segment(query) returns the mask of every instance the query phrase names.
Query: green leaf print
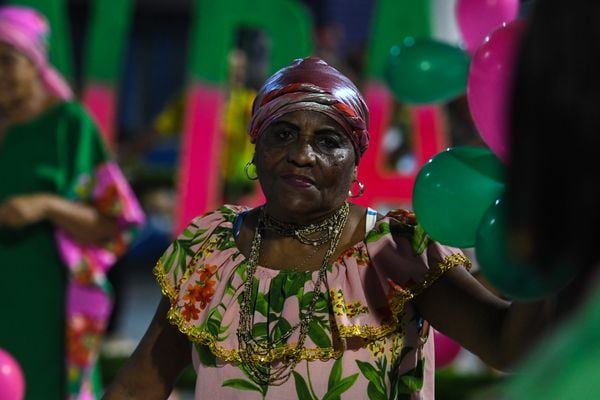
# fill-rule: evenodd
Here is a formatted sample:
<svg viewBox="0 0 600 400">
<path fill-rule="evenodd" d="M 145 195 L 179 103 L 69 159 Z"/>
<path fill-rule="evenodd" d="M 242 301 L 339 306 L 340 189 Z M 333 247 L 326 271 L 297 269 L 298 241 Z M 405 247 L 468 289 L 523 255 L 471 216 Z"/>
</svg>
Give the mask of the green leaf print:
<svg viewBox="0 0 600 400">
<path fill-rule="evenodd" d="M 220 327 L 221 326 L 220 322 L 213 319 L 214 320 L 208 320 L 205 324 L 205 325 L 207 329 L 211 334 L 212 335 L 216 337 L 219 335 Z"/>
<path fill-rule="evenodd" d="M 359 374 L 357 373 L 343 379 L 335 386 L 329 390 L 321 400 L 339 400 L 342 393 L 346 391 L 354 384 L 357 379 Z"/>
<path fill-rule="evenodd" d="M 168 255 L 162 262 L 164 270 L 165 273 L 169 273 L 171 270 L 174 264 L 174 260 L 178 254 L 180 245 L 179 245 L 178 241 L 174 241 L 173 246 L 170 253 Z"/>
<path fill-rule="evenodd" d="M 269 306 L 271 311 L 276 313 L 280 313 L 282 312 L 286 297 L 283 288 L 285 278 L 284 274 L 279 273 L 271 282 L 268 294 L 268 298 Z"/>
<path fill-rule="evenodd" d="M 210 310 L 209 314 L 207 316 L 207 325 L 209 325 L 209 331 L 215 335 L 219 335 L 226 332 L 230 325 L 223 325 L 222 322 L 223 317 L 221 313 L 218 308 L 221 307 L 226 310 L 225 306 L 221 303 L 219 306 L 214 308 Z M 217 334 L 213 333 L 217 331 Z"/>
<path fill-rule="evenodd" d="M 318 400 L 311 393 L 305 380 L 300 374 L 295 371 L 292 372 L 294 378 L 297 396 L 298 400 Z"/>
<path fill-rule="evenodd" d="M 266 322 L 261 322 L 259 323 L 255 323 L 252 328 L 252 335 L 256 338 L 265 338 L 267 335 L 267 326 Z"/>
<path fill-rule="evenodd" d="M 283 274 L 285 277 L 285 282 L 283 286 L 283 291 L 286 298 L 293 296 L 297 296 L 301 291 L 303 289 L 306 282 L 305 275 L 304 273 L 289 273 Z"/>
<path fill-rule="evenodd" d="M 334 363 L 328 380 L 328 390 L 332 389 L 340 381 L 342 374 L 342 358 L 338 358 Z"/>
<path fill-rule="evenodd" d="M 264 293 L 259 293 L 258 292 L 257 297 L 255 304 L 255 310 L 259 312 L 261 315 L 266 316 L 268 315 L 268 310 L 269 306 L 268 302 Z"/>
<path fill-rule="evenodd" d="M 328 295 L 325 293 L 321 293 L 315 305 L 315 312 L 319 312 L 323 313 L 328 311 L 329 304 L 328 299 Z M 309 291 L 311 292 L 304 293 L 300 301 L 300 305 L 302 309 L 306 309 L 309 305 L 312 300 L 314 293 L 313 291 Z"/>
<path fill-rule="evenodd" d="M 373 384 L 381 393 L 385 394 L 385 384 L 383 378 L 378 370 L 369 363 L 358 360 L 356 362 L 360 370 L 367 380 Z"/>
<path fill-rule="evenodd" d="M 373 382 L 369 382 L 367 389 L 367 394 L 369 399 L 372 400 L 387 400 L 385 392 L 384 392 L 379 388 Z"/>
<path fill-rule="evenodd" d="M 214 229 L 213 236 L 218 237 L 218 241 L 215 246 L 217 249 L 222 250 L 228 249 L 237 246 L 231 234 L 231 229 L 226 227 L 220 226 Z"/>
<path fill-rule="evenodd" d="M 413 238 L 411 242 L 413 252 L 415 255 L 419 255 L 423 253 L 426 249 L 430 241 L 429 237 L 421 225 L 419 223 L 415 226 Z"/>
<path fill-rule="evenodd" d="M 316 303 L 315 307 L 315 311 L 318 312 L 327 312 L 329 307 L 328 298 L 325 298 L 325 295 L 322 293 Z"/>
<path fill-rule="evenodd" d="M 240 390 L 253 391 L 258 392 L 262 394 L 263 393 L 260 387 L 253 383 L 242 379 L 231 379 L 223 382 L 222 387 L 228 387 Z"/>
<path fill-rule="evenodd" d="M 291 324 L 285 319 L 280 317 L 278 317 L 278 321 L 277 322 L 273 328 L 272 335 L 272 340 L 275 341 L 280 340 L 281 336 L 289 332 L 292 328 Z M 273 315 L 275 314 L 270 314 Z"/>
<path fill-rule="evenodd" d="M 182 231 L 181 236 L 185 237 L 189 239 L 192 239 L 194 236 L 195 235 L 201 234 L 206 231 L 206 229 L 202 230 L 199 232 L 194 233 L 190 228 L 189 230 L 189 226 Z"/>
<path fill-rule="evenodd" d="M 411 394 L 416 392 L 422 389 L 423 385 L 424 367 L 424 360 L 419 360 L 415 368 L 403 374 L 398 378 L 396 382 L 392 382 L 393 387 L 393 391 L 399 394 Z"/>
<path fill-rule="evenodd" d="M 206 345 L 200 344 L 196 344 L 195 347 L 201 363 L 206 366 L 216 367 L 216 356 L 211 352 L 209 347 Z"/>
<path fill-rule="evenodd" d="M 366 243 L 370 243 L 378 241 L 380 238 L 390 233 L 390 227 L 389 223 L 381 223 L 378 228 L 369 231 L 365 240 Z"/>
<path fill-rule="evenodd" d="M 239 364 L 238 367 L 244 374 L 248 379 L 248 383 L 258 388 L 258 390 L 262 395 L 263 399 L 264 399 L 268 391 L 269 387 L 269 385 L 263 385 L 257 384 L 252 380 L 252 376 L 248 371 L 247 367 L 242 364 Z M 259 366 L 259 368 L 263 373 L 268 374 L 269 372 L 269 368 L 265 368 Z M 233 379 L 230 381 L 242 381 L 246 382 L 247 381 L 245 381 L 241 379 Z"/>
<path fill-rule="evenodd" d="M 300 301 L 300 305 L 301 309 L 306 309 L 310 303 L 312 299 L 314 292 L 312 291 L 308 291 L 310 292 L 303 293 L 301 298 Z"/>
<path fill-rule="evenodd" d="M 423 380 L 420 378 L 415 377 L 411 376 L 404 376 L 399 379 L 402 383 L 403 387 L 405 387 L 408 391 L 405 393 L 414 393 L 422 388 L 423 384 Z"/>
<path fill-rule="evenodd" d="M 235 219 L 238 215 L 235 211 L 227 207 L 223 206 L 220 206 L 218 210 L 226 221 L 233 223 Z"/>
<path fill-rule="evenodd" d="M 309 324 L 309 336 L 312 341 L 319 347 L 324 348 L 331 347 L 331 341 L 329 337 L 319 322 L 313 319 Z"/>
</svg>

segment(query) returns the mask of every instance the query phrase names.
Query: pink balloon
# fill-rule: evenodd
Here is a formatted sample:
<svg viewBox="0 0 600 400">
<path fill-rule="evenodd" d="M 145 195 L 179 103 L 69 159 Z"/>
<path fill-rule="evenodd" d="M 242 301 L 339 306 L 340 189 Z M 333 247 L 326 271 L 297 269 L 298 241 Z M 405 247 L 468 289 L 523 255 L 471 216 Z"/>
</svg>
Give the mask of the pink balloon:
<svg viewBox="0 0 600 400">
<path fill-rule="evenodd" d="M 465 47 L 470 54 L 473 54 L 476 50 L 483 42 L 485 37 L 503 24 L 511 21 L 518 17 L 519 4 L 519 0 L 457 0 L 455 12 L 458 26 L 462 36 Z"/>
<path fill-rule="evenodd" d="M 24 398 L 25 388 L 25 380 L 21 368 L 15 359 L 7 352 L 1 349 L 0 350 L 0 399 L 5 400 L 21 400 Z"/>
<path fill-rule="evenodd" d="M 433 330 L 434 334 L 435 354 L 435 365 L 436 369 L 442 368 L 448 365 L 454 361 L 461 349 L 460 344 L 446 336 L 436 330 Z"/>
<path fill-rule="evenodd" d="M 473 56 L 469 70 L 467 82 L 467 99 L 471 115 L 481 137 L 495 155 L 506 164 L 509 158 L 508 137 L 509 112 L 510 98 L 513 82 L 514 70 L 519 43 L 526 23 L 522 20 L 516 20 L 494 31 L 477 50 Z"/>
</svg>

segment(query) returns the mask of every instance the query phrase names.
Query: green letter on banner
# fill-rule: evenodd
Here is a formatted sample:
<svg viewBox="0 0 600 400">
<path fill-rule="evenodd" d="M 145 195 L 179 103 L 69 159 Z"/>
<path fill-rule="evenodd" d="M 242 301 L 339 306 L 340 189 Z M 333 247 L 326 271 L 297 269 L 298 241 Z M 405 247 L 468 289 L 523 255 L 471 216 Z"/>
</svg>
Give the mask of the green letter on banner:
<svg viewBox="0 0 600 400">
<path fill-rule="evenodd" d="M 374 9 L 372 33 L 369 41 L 368 74 L 369 78 L 383 81 L 385 64 L 391 47 L 400 43 L 408 36 L 429 38 L 431 34 L 430 11 L 429 0 L 378 0 Z"/>
<path fill-rule="evenodd" d="M 103 0 L 94 0 L 91 9 L 91 16 L 85 56 L 84 75 L 86 80 L 116 85 L 121 75 L 124 49 L 129 32 L 134 2 L 130 0 L 107 1 Z"/>
<path fill-rule="evenodd" d="M 312 50 L 312 23 L 305 9 L 297 1 L 285 0 L 197 0 L 190 54 L 190 70 L 192 78 L 223 85 L 227 79 L 228 67 L 227 63 L 228 53 L 233 46 L 236 29 L 240 26 L 245 26 L 261 28 L 267 33 L 271 41 L 270 73 L 290 63 L 293 59 L 308 56 Z"/>
</svg>

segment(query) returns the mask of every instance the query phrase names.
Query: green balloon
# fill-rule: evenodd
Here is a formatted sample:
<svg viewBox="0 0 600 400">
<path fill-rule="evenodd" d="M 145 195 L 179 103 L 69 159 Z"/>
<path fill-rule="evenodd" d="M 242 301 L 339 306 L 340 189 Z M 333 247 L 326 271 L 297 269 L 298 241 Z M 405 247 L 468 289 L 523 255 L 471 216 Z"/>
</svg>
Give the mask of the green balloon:
<svg viewBox="0 0 600 400">
<path fill-rule="evenodd" d="M 566 265 L 549 270 L 542 271 L 515 260 L 510 255 L 507 241 L 506 218 L 507 214 L 505 200 L 501 197 L 491 205 L 482 218 L 477 234 L 475 250 L 478 263 L 482 274 L 493 287 L 509 298 L 516 300 L 529 301 L 539 299 L 557 292 L 571 281 L 577 273 L 577 269 Z"/>
<path fill-rule="evenodd" d="M 419 223 L 432 239 L 444 244 L 459 247 L 471 247 L 475 245 L 477 230 L 482 216 L 492 202 L 497 199 L 504 189 L 504 167 L 489 149 L 481 147 L 462 146 L 448 149 L 437 154 L 422 167 L 415 181 L 413 193 L 413 208 Z"/>
<path fill-rule="evenodd" d="M 415 104 L 424 104 L 447 101 L 465 92 L 466 88 L 470 57 L 460 48 L 435 40 L 422 38 L 416 39 L 408 36 L 401 45 L 392 47 L 389 54 L 385 71 L 385 78 L 390 88 L 399 101 Z"/>
</svg>

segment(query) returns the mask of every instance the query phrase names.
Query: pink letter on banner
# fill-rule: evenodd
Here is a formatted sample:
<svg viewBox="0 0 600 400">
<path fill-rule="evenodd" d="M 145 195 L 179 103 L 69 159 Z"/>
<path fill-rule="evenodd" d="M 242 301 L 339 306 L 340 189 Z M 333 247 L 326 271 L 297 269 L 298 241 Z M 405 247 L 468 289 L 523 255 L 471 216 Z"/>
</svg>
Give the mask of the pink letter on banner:
<svg viewBox="0 0 600 400">
<path fill-rule="evenodd" d="M 410 207 L 413 187 L 417 172 L 427 160 L 447 146 L 446 137 L 440 108 L 434 105 L 428 106 L 411 107 L 414 129 L 412 133 L 417 167 L 415 173 L 408 175 L 384 169 L 382 161 L 384 157 L 383 137 L 390 123 L 393 100 L 391 93 L 386 86 L 375 81 L 370 81 L 367 86 L 365 92 L 366 101 L 370 111 L 370 129 L 371 141 L 369 145 L 369 149 L 365 154 L 359 166 L 359 178 L 365 185 L 364 195 L 353 200 L 355 203 L 376 208 L 381 205 Z"/>
<path fill-rule="evenodd" d="M 83 102 L 88 110 L 95 120 L 105 140 L 109 147 L 114 148 L 115 144 L 114 125 L 115 127 L 115 108 L 117 100 L 115 88 L 110 85 L 97 84 L 89 84 L 86 88 L 83 95 Z"/>
<path fill-rule="evenodd" d="M 221 184 L 219 180 L 220 174 L 216 173 L 220 167 L 221 144 L 220 127 L 225 100 L 224 90 L 215 85 L 211 85 L 203 83 L 194 83 L 189 90 L 183 140 L 181 144 L 177 204 L 175 212 L 175 234 L 179 234 L 193 218 L 217 207 L 221 198 Z"/>
</svg>

